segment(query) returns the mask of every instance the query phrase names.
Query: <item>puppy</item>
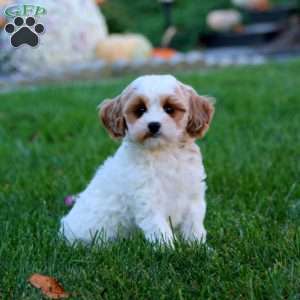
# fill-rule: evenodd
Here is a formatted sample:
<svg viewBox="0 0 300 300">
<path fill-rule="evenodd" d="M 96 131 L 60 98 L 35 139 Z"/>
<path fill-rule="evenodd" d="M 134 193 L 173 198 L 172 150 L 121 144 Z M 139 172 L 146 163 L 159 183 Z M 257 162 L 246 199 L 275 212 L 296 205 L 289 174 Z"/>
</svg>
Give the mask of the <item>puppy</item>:
<svg viewBox="0 0 300 300">
<path fill-rule="evenodd" d="M 98 233 L 107 240 L 115 239 L 118 234 L 126 235 L 136 228 L 142 229 L 146 239 L 152 242 L 164 242 L 172 245 L 173 239 L 173 228 L 178 228 L 183 238 L 188 241 L 195 241 L 206 242 L 206 231 L 203 224 L 206 210 L 205 194 L 206 186 L 205 180 L 206 176 L 202 161 L 202 157 L 195 140 L 204 136 L 210 125 L 214 111 L 213 104 L 205 97 L 198 95 L 194 89 L 180 82 L 171 75 L 149 75 L 140 77 L 131 83 L 120 95 L 113 99 L 104 101 L 100 106 L 99 114 L 105 127 L 113 138 L 122 139 L 122 144 L 114 155 L 106 160 L 102 166 L 98 169 L 92 180 L 84 191 L 80 193 L 74 206 L 66 216 L 62 218 L 60 231 L 69 242 L 80 241 L 90 243 Z"/>
</svg>

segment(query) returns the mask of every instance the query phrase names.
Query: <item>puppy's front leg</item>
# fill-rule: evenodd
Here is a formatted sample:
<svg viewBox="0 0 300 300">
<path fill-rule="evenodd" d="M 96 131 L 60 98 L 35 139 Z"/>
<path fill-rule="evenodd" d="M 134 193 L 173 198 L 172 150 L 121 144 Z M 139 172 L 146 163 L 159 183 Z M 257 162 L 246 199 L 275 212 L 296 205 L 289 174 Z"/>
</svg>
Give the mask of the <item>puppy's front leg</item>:
<svg viewBox="0 0 300 300">
<path fill-rule="evenodd" d="M 149 213 L 149 212 L 142 215 L 137 216 L 136 221 L 137 225 L 144 233 L 146 239 L 152 243 L 158 242 L 158 243 L 167 245 L 173 247 L 173 234 L 170 226 L 167 220 L 162 216 L 158 213 Z"/>
<path fill-rule="evenodd" d="M 191 206 L 185 219 L 182 225 L 181 226 L 181 230 L 184 239 L 191 242 L 196 241 L 203 243 L 205 243 L 206 239 L 206 231 L 204 227 L 204 221 L 206 209 L 206 204 L 204 200 L 204 199 L 199 202 L 195 203 L 194 202 Z"/>
</svg>

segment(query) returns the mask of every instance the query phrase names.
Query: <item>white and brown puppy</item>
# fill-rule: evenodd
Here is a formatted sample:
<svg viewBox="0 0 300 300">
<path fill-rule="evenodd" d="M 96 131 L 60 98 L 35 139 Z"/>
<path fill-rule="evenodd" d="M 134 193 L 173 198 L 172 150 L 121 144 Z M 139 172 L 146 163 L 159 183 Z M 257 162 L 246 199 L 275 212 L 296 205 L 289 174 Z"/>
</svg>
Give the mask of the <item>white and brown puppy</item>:
<svg viewBox="0 0 300 300">
<path fill-rule="evenodd" d="M 203 224 L 206 210 L 205 195 L 206 186 L 205 181 L 206 176 L 199 147 L 195 144 L 195 139 L 203 137 L 209 126 L 213 116 L 214 109 L 212 103 L 206 98 L 197 94 L 194 89 L 180 82 L 171 75 L 150 75 L 140 77 L 134 81 L 118 96 L 114 99 L 104 101 L 100 106 L 100 117 L 112 137 L 122 139 L 122 144 L 114 155 L 106 160 L 87 187 L 79 196 L 73 208 L 61 221 L 61 232 L 69 242 L 77 241 L 90 242 L 97 233 L 103 233 L 106 239 L 114 239 L 119 233 L 128 234 L 135 228 L 140 228 L 149 241 L 166 242 L 172 244 L 173 236 L 172 228 L 178 228 L 187 241 L 206 241 L 206 231 Z"/>
</svg>

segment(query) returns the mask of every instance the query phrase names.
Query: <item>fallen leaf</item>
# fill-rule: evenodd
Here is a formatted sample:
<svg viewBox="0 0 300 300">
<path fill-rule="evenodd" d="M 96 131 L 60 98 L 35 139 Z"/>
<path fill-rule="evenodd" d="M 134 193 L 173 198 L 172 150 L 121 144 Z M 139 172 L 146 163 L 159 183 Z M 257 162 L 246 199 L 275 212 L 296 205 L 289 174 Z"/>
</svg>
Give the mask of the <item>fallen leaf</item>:
<svg viewBox="0 0 300 300">
<path fill-rule="evenodd" d="M 60 283 L 54 278 L 47 276 L 46 276 L 39 274 L 34 274 L 29 278 L 28 282 L 36 288 L 41 289 L 42 293 L 51 299 L 58 299 L 67 298 L 70 296 L 69 293 L 65 292 L 64 289 Z"/>
</svg>

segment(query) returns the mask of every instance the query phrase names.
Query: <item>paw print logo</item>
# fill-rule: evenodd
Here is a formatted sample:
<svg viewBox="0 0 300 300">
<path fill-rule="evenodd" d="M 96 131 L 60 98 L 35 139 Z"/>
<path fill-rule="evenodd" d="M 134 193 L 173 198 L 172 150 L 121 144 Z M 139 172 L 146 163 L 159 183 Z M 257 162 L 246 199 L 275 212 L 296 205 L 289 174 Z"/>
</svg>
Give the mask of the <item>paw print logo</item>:
<svg viewBox="0 0 300 300">
<path fill-rule="evenodd" d="M 43 25 L 39 23 L 37 25 L 35 19 L 32 17 L 27 17 L 26 20 L 24 18 L 20 17 L 16 17 L 13 23 L 8 23 L 5 27 L 5 31 L 10 34 L 11 34 L 11 42 L 12 46 L 17 48 L 18 47 L 24 44 L 26 44 L 32 47 L 34 47 L 38 45 L 39 41 L 39 35 L 43 33 L 44 33 L 45 29 Z"/>
</svg>

